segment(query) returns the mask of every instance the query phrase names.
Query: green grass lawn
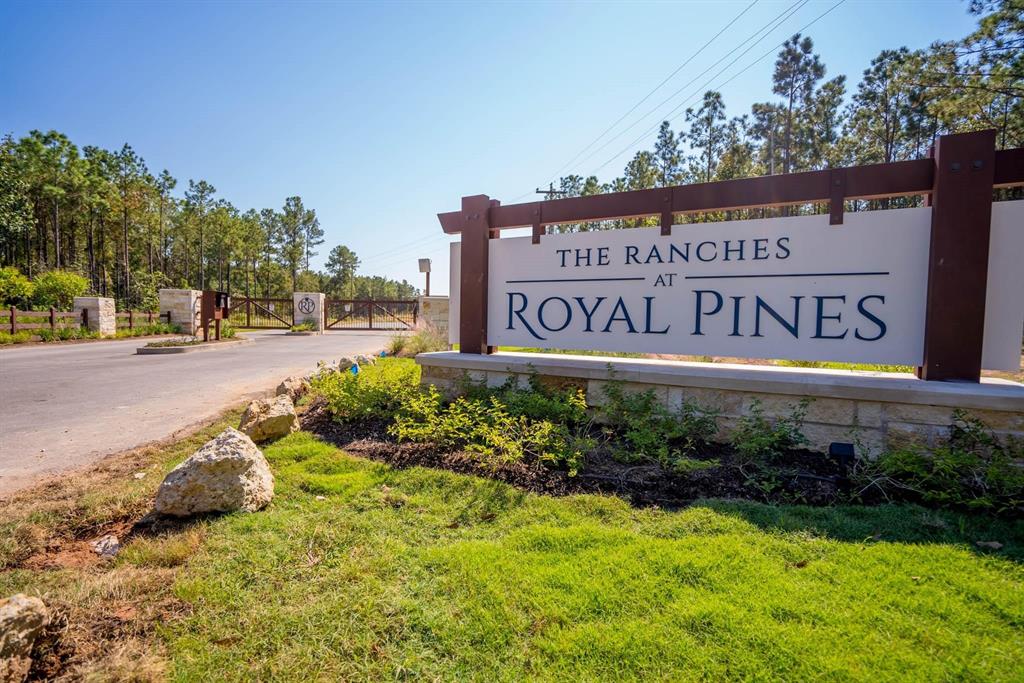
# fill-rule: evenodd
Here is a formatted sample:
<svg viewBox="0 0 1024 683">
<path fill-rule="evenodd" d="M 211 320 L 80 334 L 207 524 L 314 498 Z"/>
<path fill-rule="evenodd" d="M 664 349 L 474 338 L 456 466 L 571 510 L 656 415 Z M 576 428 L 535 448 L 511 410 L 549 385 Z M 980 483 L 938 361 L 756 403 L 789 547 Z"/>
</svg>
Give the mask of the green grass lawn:
<svg viewBox="0 0 1024 683">
<path fill-rule="evenodd" d="M 1021 526 L 907 507 L 817 509 L 709 501 L 681 511 L 635 509 L 615 497 L 581 496 L 558 499 L 527 494 L 500 483 L 421 468 L 402 471 L 351 457 L 300 432 L 265 450 L 277 474 L 277 496 L 271 508 L 259 514 L 229 516 L 208 523 L 203 544 L 178 577 L 173 592 L 192 607 L 192 614 L 164 629 L 176 679 L 374 679 L 416 677 L 453 680 L 590 679 L 655 679 L 1020 680 L 1024 666 L 1024 531 Z M 1007 545 L 989 556 L 972 545 L 977 540 L 998 540 Z M 139 557 L 162 557 L 153 549 Z"/>
<path fill-rule="evenodd" d="M 532 495 L 494 481 L 421 468 L 402 470 L 347 455 L 300 432 L 264 449 L 277 477 L 277 496 L 266 511 L 203 520 L 171 533 L 133 538 L 114 562 L 40 568 L 24 558 L 59 539 L 64 549 L 143 514 L 163 473 L 224 426 L 224 421 L 178 444 L 114 466 L 105 464 L 92 479 L 66 481 L 0 507 L 0 593 L 36 592 L 62 613 L 62 647 L 72 678 L 211 680 L 621 680 L 823 679 L 828 680 L 1021 680 L 1024 661 L 1024 530 L 1020 523 L 905 506 L 818 508 L 710 501 L 677 511 L 634 508 L 618 498 L 591 495 L 557 498 Z M 1000 550 L 978 548 L 975 541 L 1000 541 Z"/>
</svg>

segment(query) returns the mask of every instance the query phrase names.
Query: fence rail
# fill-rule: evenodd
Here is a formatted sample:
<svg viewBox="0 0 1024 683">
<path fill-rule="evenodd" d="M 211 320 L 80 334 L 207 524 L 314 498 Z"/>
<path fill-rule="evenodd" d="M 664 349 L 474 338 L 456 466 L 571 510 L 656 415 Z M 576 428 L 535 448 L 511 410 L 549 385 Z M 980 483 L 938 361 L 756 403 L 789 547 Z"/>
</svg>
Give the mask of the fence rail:
<svg viewBox="0 0 1024 683">
<path fill-rule="evenodd" d="M 115 314 L 116 324 L 118 328 L 134 329 L 135 326 L 141 324 L 150 324 L 163 322 L 170 323 L 171 315 L 170 311 L 163 313 L 159 313 L 148 311 L 131 311 L 119 312 Z"/>
<path fill-rule="evenodd" d="M 12 334 L 21 331 L 49 330 L 54 331 L 61 328 L 89 326 L 88 310 L 74 311 L 59 311 L 52 307 L 46 311 L 28 310 L 21 310 L 11 306 L 0 315 L 0 328 Z M 138 325 L 159 322 L 170 322 L 170 312 L 162 313 L 138 311 L 127 311 L 115 313 L 117 327 L 132 329 Z M 42 320 L 42 322 L 24 322 L 27 320 Z"/>
</svg>

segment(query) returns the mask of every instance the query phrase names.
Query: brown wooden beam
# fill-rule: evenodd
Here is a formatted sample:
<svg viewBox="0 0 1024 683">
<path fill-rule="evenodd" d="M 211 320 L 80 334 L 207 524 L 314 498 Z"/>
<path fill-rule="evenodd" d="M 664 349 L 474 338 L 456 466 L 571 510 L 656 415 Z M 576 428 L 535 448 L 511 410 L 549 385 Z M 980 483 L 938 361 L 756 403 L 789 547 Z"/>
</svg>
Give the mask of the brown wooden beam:
<svg viewBox="0 0 1024 683">
<path fill-rule="evenodd" d="M 783 175 L 757 177 L 718 182 L 587 196 L 500 206 L 492 211 L 490 229 L 497 230 L 531 227 L 546 225 L 655 216 L 665 219 L 665 195 L 671 196 L 670 214 L 678 214 L 831 201 L 835 195 L 834 181 L 838 175 L 845 182 L 844 198 L 861 200 L 926 194 L 933 189 L 934 162 L 931 158 Z M 998 151 L 994 161 L 994 186 L 1024 185 L 1024 148 Z M 463 227 L 461 211 L 437 214 L 444 232 L 457 235 Z"/>
<path fill-rule="evenodd" d="M 491 200 L 487 195 L 463 196 L 460 229 L 461 235 L 460 314 L 460 352 L 478 354 L 490 352 L 486 340 L 489 242 L 491 229 L 489 219 L 491 211 Z"/>
<path fill-rule="evenodd" d="M 931 194 L 932 213 L 923 364 L 916 372 L 924 380 L 980 381 L 991 221 L 992 192 L 995 174 L 995 131 L 988 130 L 940 137 L 934 149 L 935 179 Z"/>
</svg>

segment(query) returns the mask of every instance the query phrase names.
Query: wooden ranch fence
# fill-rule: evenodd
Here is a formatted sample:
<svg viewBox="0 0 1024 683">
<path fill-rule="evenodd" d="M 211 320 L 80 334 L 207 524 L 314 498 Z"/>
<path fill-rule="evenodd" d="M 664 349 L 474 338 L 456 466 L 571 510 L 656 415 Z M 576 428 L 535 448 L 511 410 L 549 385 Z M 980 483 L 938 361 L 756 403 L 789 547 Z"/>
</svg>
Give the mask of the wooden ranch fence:
<svg viewBox="0 0 1024 683">
<path fill-rule="evenodd" d="M 89 327 L 88 309 L 84 309 L 80 312 L 72 311 L 59 311 L 52 307 L 45 311 L 21 310 L 11 307 L 3 312 L 2 329 L 13 334 L 19 331 L 34 331 L 44 329 L 55 330 L 68 327 Z M 170 312 L 160 313 L 137 311 L 129 311 L 116 313 L 117 327 L 132 329 L 137 325 L 161 322 L 170 322 Z M 40 322 L 24 322 L 27 319 Z"/>
</svg>

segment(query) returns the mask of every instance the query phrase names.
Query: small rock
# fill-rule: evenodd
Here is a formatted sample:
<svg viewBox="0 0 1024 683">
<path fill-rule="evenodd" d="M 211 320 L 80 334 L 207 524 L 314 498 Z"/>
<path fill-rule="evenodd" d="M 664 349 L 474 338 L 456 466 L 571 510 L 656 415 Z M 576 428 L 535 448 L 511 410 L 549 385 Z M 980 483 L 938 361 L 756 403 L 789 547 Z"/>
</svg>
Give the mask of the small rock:
<svg viewBox="0 0 1024 683">
<path fill-rule="evenodd" d="M 280 395 L 270 399 L 260 399 L 252 401 L 247 408 L 241 419 L 239 430 L 256 442 L 262 442 L 272 439 L 282 437 L 299 429 L 299 424 L 292 399 L 287 395 Z"/>
<path fill-rule="evenodd" d="M 135 479 L 140 480 L 144 478 L 145 478 L 147 473 L 143 471 L 139 471 L 141 472 L 136 472 L 133 476 Z"/>
<path fill-rule="evenodd" d="M 121 550 L 121 545 L 117 536 L 109 534 L 91 542 L 90 545 L 94 552 L 106 558 L 112 558 Z"/>
<path fill-rule="evenodd" d="M 303 377 L 294 376 L 284 379 L 277 387 L 275 392 L 276 396 L 287 395 L 291 398 L 293 402 L 297 400 L 306 393 L 309 387 L 308 383 Z"/>
<path fill-rule="evenodd" d="M 250 438 L 237 430 L 228 428 L 171 471 L 159 487 L 154 505 L 155 511 L 161 514 L 184 517 L 207 512 L 256 511 L 268 505 L 274 495 L 274 479 L 266 459 Z"/>
<path fill-rule="evenodd" d="M 355 360 L 358 365 L 364 366 L 368 366 L 376 364 L 376 359 L 372 356 L 360 354 L 355 356 Z"/>
<path fill-rule="evenodd" d="M 976 545 L 981 548 L 985 548 L 994 550 L 998 550 L 1003 548 L 1003 544 L 997 541 L 977 541 Z"/>
<path fill-rule="evenodd" d="M 31 653 L 33 644 L 49 620 L 48 610 L 40 599 L 19 593 L 0 601 L 0 681 L 22 682 L 27 677 L 31 664 Z"/>
<path fill-rule="evenodd" d="M 357 364 L 357 359 L 350 357 L 342 357 L 339 361 L 336 369 L 340 372 L 344 372 L 348 370 L 352 367 Z"/>
<path fill-rule="evenodd" d="M 316 498 L 315 499 L 319 501 L 326 500 L 326 497 L 322 495 L 318 495 L 314 497 Z"/>
</svg>

